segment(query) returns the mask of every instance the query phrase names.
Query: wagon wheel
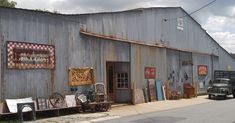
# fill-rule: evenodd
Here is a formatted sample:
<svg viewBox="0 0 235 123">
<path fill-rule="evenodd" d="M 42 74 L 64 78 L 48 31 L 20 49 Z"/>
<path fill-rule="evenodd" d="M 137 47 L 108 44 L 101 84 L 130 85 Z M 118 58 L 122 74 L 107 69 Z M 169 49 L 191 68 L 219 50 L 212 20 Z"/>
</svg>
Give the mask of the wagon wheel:
<svg viewBox="0 0 235 123">
<path fill-rule="evenodd" d="M 95 107 L 96 112 L 97 111 L 100 111 L 101 109 L 101 107 L 98 103 Z"/>
<path fill-rule="evenodd" d="M 111 106 L 110 104 L 103 104 L 103 111 L 105 111 L 105 112 L 110 110 Z"/>
<path fill-rule="evenodd" d="M 64 98 L 60 93 L 56 92 L 54 93 L 49 97 L 49 101 L 50 103 L 53 107 L 54 108 L 59 108 L 63 106 L 65 102 Z"/>
<path fill-rule="evenodd" d="M 111 108 L 111 104 L 106 104 L 106 111 L 109 111 Z"/>
</svg>

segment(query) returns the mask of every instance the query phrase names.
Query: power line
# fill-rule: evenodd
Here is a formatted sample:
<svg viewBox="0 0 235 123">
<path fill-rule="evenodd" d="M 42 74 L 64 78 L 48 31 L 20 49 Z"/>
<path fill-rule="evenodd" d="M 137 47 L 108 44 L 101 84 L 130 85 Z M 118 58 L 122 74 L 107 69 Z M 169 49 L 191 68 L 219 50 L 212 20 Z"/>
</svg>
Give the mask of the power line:
<svg viewBox="0 0 235 123">
<path fill-rule="evenodd" d="M 203 9 L 204 8 L 208 7 L 208 6 L 216 1 L 217 0 L 214 0 L 208 3 L 196 10 L 188 14 L 191 15 Z M 174 20 L 178 18 L 183 18 L 187 16 L 187 14 L 184 15 L 179 17 L 168 19 L 164 19 L 164 21 Z"/>
<path fill-rule="evenodd" d="M 217 0 L 214 0 L 209 3 L 194 11 L 189 14 L 190 15 L 191 15 L 195 13 L 208 6 L 216 1 Z"/>
</svg>

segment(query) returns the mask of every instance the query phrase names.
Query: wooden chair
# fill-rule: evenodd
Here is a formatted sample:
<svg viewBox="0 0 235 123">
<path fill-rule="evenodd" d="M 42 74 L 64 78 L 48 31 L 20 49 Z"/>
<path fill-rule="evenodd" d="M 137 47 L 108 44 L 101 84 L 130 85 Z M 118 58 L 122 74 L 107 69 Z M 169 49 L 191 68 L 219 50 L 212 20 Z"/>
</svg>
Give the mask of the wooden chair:
<svg viewBox="0 0 235 123">
<path fill-rule="evenodd" d="M 96 110 L 101 111 L 107 111 L 111 109 L 111 104 L 114 103 L 110 101 L 108 96 L 105 91 L 106 89 L 104 84 L 102 83 L 96 83 L 95 86 L 95 98 L 97 99 L 95 99 L 97 103 L 96 108 Z"/>
</svg>

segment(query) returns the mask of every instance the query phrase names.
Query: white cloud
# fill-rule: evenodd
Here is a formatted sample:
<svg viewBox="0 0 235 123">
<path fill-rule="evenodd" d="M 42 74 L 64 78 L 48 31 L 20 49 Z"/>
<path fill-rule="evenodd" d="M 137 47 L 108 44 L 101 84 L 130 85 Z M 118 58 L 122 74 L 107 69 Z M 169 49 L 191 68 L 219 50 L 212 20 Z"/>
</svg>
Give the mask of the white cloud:
<svg viewBox="0 0 235 123">
<path fill-rule="evenodd" d="M 235 33 L 225 32 L 217 32 L 209 34 L 223 47 L 229 52 L 233 52 L 234 53 L 235 51 L 235 47 L 234 49 L 235 45 Z"/>
<path fill-rule="evenodd" d="M 217 31 L 221 31 L 225 28 L 226 24 L 228 21 L 226 17 L 220 16 L 210 16 L 207 21 L 204 27 L 206 29 L 209 31 L 214 31 L 212 32 Z"/>
</svg>

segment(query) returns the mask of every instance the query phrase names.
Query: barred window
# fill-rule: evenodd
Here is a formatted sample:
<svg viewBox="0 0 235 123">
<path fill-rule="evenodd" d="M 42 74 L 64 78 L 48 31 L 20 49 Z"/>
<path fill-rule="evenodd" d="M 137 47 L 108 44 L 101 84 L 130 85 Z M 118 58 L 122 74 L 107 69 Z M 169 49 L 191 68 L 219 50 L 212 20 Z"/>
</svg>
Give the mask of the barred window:
<svg viewBox="0 0 235 123">
<path fill-rule="evenodd" d="M 117 88 L 120 89 L 127 89 L 129 85 L 128 84 L 128 73 L 124 72 L 120 73 L 117 73 Z"/>
</svg>

